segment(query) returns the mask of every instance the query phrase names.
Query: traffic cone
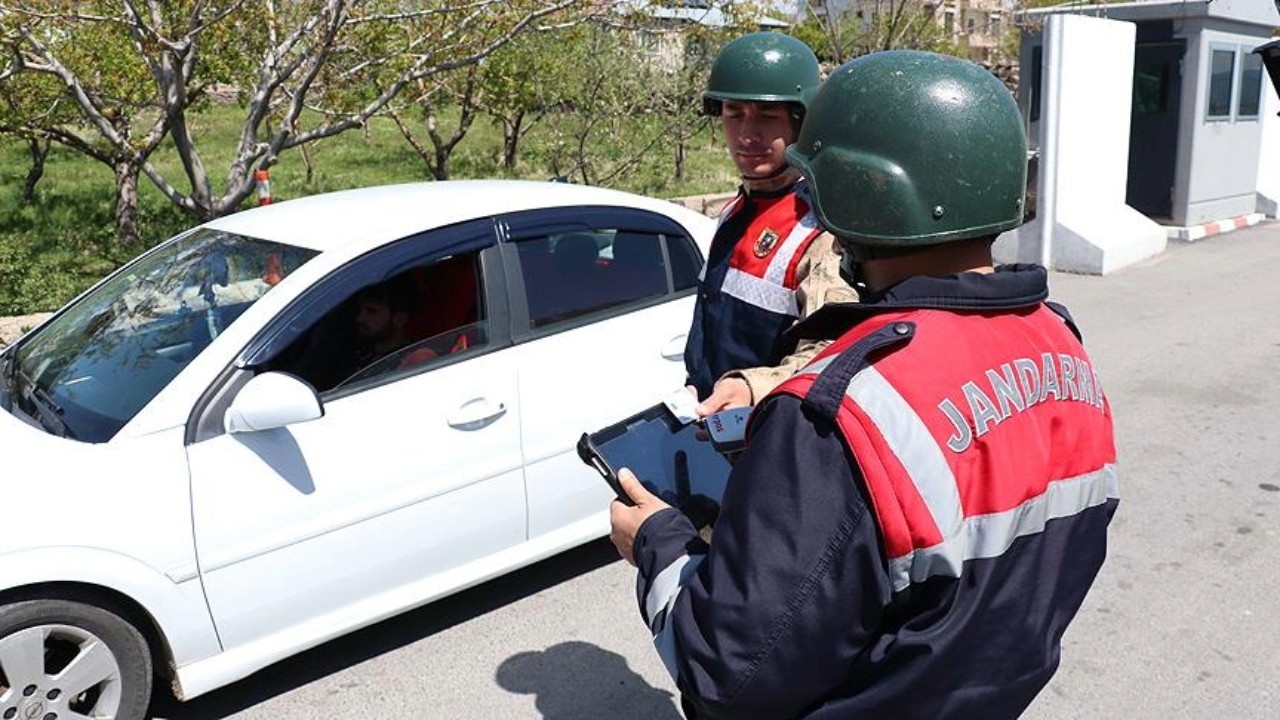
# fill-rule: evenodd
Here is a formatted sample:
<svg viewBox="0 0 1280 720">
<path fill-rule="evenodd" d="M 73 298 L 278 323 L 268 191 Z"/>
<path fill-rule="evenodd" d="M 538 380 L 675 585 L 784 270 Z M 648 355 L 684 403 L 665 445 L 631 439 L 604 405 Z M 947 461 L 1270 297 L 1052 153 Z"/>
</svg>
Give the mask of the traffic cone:
<svg viewBox="0 0 1280 720">
<path fill-rule="evenodd" d="M 261 169 L 254 171 L 253 176 L 256 184 L 258 203 L 259 206 L 271 204 L 273 200 L 271 194 L 269 175 L 267 169 Z"/>
</svg>

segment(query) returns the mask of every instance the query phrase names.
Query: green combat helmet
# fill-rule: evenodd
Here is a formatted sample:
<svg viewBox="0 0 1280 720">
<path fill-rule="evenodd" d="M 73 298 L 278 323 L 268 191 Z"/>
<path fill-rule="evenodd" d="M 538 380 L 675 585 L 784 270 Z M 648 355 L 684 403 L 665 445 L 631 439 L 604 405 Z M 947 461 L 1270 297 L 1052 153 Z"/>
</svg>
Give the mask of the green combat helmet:
<svg viewBox="0 0 1280 720">
<path fill-rule="evenodd" d="M 787 161 L 807 178 L 813 208 L 822 226 L 835 235 L 855 261 L 894 255 L 945 242 L 994 235 L 1022 223 L 1026 172 L 1026 141 L 1015 99 L 998 79 L 978 65 L 953 57 L 918 51 L 886 51 L 866 55 L 835 69 L 815 96 L 797 141 L 786 149 Z"/>
<path fill-rule="evenodd" d="M 812 50 L 800 40 L 778 32 L 756 32 L 736 38 L 725 45 L 714 61 L 703 97 L 704 110 L 708 115 L 719 116 L 724 100 L 795 103 L 798 107 L 797 117 L 802 117 L 820 82 L 818 59 Z"/>
</svg>

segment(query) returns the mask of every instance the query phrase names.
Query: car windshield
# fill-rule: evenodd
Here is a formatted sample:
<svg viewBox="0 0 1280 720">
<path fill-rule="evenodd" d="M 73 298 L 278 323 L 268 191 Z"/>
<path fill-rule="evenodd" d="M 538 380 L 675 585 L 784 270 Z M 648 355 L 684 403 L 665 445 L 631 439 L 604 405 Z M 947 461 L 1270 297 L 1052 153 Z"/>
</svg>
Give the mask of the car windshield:
<svg viewBox="0 0 1280 720">
<path fill-rule="evenodd" d="M 107 442 L 221 332 L 290 272 L 315 255 L 315 251 L 202 228 L 164 244 L 135 261 L 92 290 L 16 347 L 4 377 L 14 410 L 20 411 L 51 433 L 88 442 Z"/>
</svg>

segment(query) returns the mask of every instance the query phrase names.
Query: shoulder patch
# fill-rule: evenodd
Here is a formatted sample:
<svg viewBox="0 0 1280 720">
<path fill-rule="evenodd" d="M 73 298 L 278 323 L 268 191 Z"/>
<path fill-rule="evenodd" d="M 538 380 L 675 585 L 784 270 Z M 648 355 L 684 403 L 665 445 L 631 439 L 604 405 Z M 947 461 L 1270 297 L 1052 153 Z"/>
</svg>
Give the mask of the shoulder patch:
<svg viewBox="0 0 1280 720">
<path fill-rule="evenodd" d="M 765 228 L 755 242 L 753 250 L 755 257 L 759 258 L 763 258 L 770 254 L 777 245 L 780 238 L 779 234 L 771 228 Z"/>
</svg>

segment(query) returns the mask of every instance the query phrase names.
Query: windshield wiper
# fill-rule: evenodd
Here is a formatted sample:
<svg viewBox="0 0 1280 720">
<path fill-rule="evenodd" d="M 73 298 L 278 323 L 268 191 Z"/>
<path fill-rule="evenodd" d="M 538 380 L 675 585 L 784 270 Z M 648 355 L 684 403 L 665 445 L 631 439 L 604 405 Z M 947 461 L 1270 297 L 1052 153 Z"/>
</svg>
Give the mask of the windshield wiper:
<svg viewBox="0 0 1280 720">
<path fill-rule="evenodd" d="M 40 423 L 46 430 L 60 437 L 75 439 L 70 429 L 60 416 L 64 413 L 63 408 L 55 402 L 48 393 L 17 367 L 16 361 L 14 361 L 13 374 L 15 380 L 22 380 L 25 384 L 25 389 L 20 393 L 15 392 L 18 396 L 26 399 L 34 407 Z M 16 392 L 16 383 L 13 388 Z"/>
</svg>

